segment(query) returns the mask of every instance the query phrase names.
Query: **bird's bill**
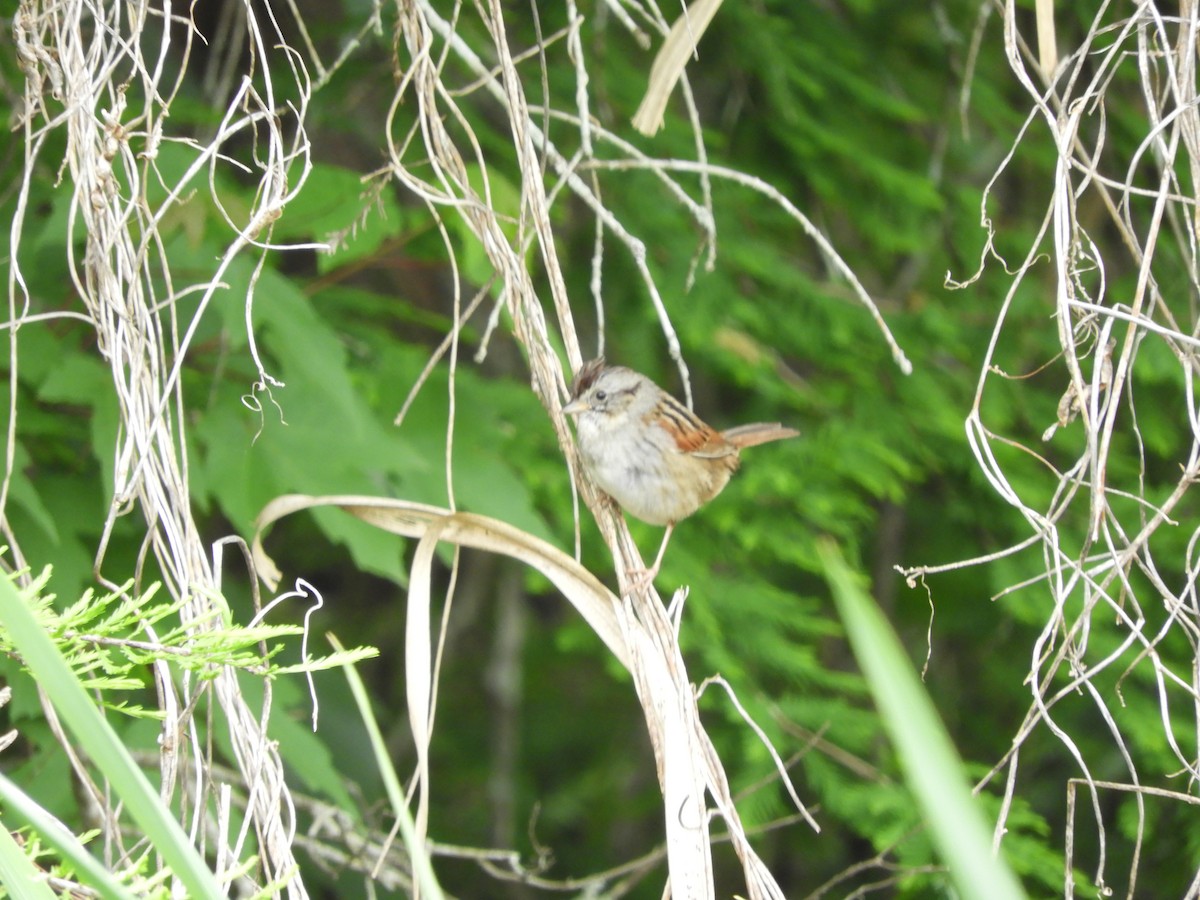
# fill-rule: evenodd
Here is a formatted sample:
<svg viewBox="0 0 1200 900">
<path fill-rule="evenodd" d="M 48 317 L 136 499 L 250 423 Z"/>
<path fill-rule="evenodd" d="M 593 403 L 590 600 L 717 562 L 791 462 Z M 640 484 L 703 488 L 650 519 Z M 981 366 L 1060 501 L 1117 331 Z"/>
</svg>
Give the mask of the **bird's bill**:
<svg viewBox="0 0 1200 900">
<path fill-rule="evenodd" d="M 569 415 L 576 415 L 588 411 L 591 407 L 585 398 L 576 398 L 563 407 L 563 413 Z"/>
</svg>

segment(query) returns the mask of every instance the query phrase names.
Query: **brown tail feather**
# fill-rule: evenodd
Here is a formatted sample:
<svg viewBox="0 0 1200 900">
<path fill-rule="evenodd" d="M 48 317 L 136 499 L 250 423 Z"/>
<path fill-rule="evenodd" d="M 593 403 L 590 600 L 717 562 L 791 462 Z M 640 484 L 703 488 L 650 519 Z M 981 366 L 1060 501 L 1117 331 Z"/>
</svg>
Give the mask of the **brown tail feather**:
<svg viewBox="0 0 1200 900">
<path fill-rule="evenodd" d="M 774 441 L 798 436 L 800 432 L 794 429 L 786 427 L 779 423 L 755 423 L 732 428 L 722 432 L 722 437 L 740 449 Z"/>
</svg>

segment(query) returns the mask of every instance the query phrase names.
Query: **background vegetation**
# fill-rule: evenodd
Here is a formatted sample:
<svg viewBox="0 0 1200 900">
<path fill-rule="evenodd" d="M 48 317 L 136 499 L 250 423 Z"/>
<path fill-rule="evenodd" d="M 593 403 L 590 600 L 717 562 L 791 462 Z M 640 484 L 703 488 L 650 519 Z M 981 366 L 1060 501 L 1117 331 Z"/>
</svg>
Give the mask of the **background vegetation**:
<svg viewBox="0 0 1200 900">
<path fill-rule="evenodd" d="M 1195 543 L 1196 412 L 1195 20 L 1087 3 L 1053 10 L 1062 62 L 1053 91 L 1037 63 L 1035 10 L 977 2 L 724 3 L 653 137 L 630 127 L 674 6 L 633 3 L 220 3 L 100 10 L 25 0 L 4 27 L 0 99 L 13 134 L 0 151 L 7 288 L 7 462 L 0 496 L 8 564 L 24 586 L 49 564 L 58 638 L 93 692 L 113 728 L 211 857 L 224 839 L 213 818 L 225 809 L 248 866 L 234 888 L 342 897 L 405 895 L 409 866 L 398 851 L 375 863 L 393 820 L 360 713 L 341 674 L 316 673 L 317 730 L 297 632 L 231 632 L 232 625 L 307 625 L 310 656 L 329 653 L 324 633 L 379 652 L 358 664 L 395 769 L 407 778 L 419 761 L 407 714 L 404 623 L 416 544 L 327 508 L 283 519 L 266 541 L 288 584 L 301 577 L 325 599 L 315 612 L 301 596 L 266 610 L 232 535 L 250 541 L 260 509 L 283 493 L 389 496 L 491 516 L 569 551 L 615 588 L 614 557 L 573 489 L 542 364 L 601 352 L 681 394 L 714 426 L 778 419 L 802 429 L 802 440 L 755 449 L 727 492 L 675 532 L 657 587 L 691 587 L 678 635 L 692 682 L 720 673 L 783 758 L 820 834 L 799 816 L 762 741 L 715 688 L 699 701 L 753 844 L 785 896 L 931 896 L 951 889 L 824 587 L 820 540 L 831 537 L 861 573 L 899 634 L 972 774 L 1007 861 L 1032 895 L 1195 896 L 1198 885 Z M 429 830 L 435 871 L 449 895 L 533 897 L 563 888 L 606 896 L 662 896 L 664 819 L 655 760 L 631 679 L 543 574 L 498 555 L 440 548 L 433 585 L 453 598 L 441 649 Z M 55 718 L 20 652 L 7 646 L 4 774 L 76 834 L 94 833 L 93 852 L 132 883 L 158 866 Z M 240 743 L 263 721 L 283 783 L 272 788 L 297 825 L 272 832 L 245 777 L 260 759 Z M 855 273 L 913 365 L 904 375 L 869 310 L 779 197 L 803 211 Z M 717 895 L 748 892 L 733 850 L 714 847 Z M 161 613 L 110 611 L 162 581 Z M 81 622 L 67 615 L 88 588 L 118 592 Z M 162 775 L 164 737 L 183 741 L 178 784 Z M 282 834 L 300 869 L 263 862 Z M 660 530 L 629 523 L 643 555 L 656 549 Z M 501 240 L 523 275 L 496 265 Z M 431 59 L 440 83 L 420 81 Z"/>
</svg>

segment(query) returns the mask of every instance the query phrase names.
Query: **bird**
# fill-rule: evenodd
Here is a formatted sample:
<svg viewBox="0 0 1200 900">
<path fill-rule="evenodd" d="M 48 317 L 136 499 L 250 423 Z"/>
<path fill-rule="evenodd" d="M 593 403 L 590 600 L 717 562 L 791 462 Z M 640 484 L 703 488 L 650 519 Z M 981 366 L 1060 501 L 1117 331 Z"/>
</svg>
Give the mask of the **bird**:
<svg viewBox="0 0 1200 900">
<path fill-rule="evenodd" d="M 592 481 L 630 515 L 652 525 L 667 526 L 654 563 L 638 577 L 635 584 L 648 584 L 656 577 L 675 525 L 718 496 L 739 466 L 741 449 L 798 436 L 800 432 L 776 422 L 744 425 L 718 432 L 646 376 L 623 366 L 609 366 L 602 356 L 583 364 L 573 380 L 570 399 L 562 411 L 575 418 L 577 447 L 582 464 Z"/>
</svg>

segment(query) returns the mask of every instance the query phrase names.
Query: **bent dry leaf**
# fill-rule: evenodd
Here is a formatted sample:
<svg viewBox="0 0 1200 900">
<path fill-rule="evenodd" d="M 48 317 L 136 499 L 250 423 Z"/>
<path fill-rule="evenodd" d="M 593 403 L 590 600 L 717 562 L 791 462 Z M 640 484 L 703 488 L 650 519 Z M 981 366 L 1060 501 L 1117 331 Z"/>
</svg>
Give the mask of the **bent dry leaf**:
<svg viewBox="0 0 1200 900">
<path fill-rule="evenodd" d="M 615 613 L 616 599 L 599 580 L 567 554 L 544 541 L 498 520 L 476 514 L 452 512 L 430 505 L 378 497 L 346 495 L 322 496 L 284 495 L 269 503 L 258 516 L 252 552 L 259 575 L 272 590 L 277 588 L 282 575 L 262 547 L 262 536 L 275 521 L 298 511 L 329 506 L 338 507 L 386 531 L 419 540 L 436 524 L 440 529 L 439 539 L 449 543 L 510 556 L 536 569 L 548 578 L 576 608 L 622 665 L 629 669 L 629 652 Z"/>
<path fill-rule="evenodd" d="M 656 758 L 662 795 L 671 893 L 679 898 L 715 898 L 706 792 L 727 822 L 729 836 L 741 861 L 752 898 L 783 899 L 783 892 L 749 843 L 732 798 L 726 774 L 702 723 L 675 632 L 661 604 L 620 600 L 575 559 L 544 541 L 498 520 L 407 501 L 378 497 L 284 495 L 269 503 L 259 515 L 251 552 L 259 575 L 272 590 L 278 585 L 282 575 L 262 547 L 263 535 L 276 520 L 295 512 L 333 505 L 383 529 L 419 541 L 409 586 L 406 661 L 411 722 L 420 760 L 427 759 L 436 709 L 438 667 L 431 635 L 429 568 L 437 541 L 508 555 L 538 570 L 564 594 L 633 677 Z M 430 794 L 427 767 L 418 765 L 418 801 L 414 830 L 418 844 L 423 841 Z"/>
</svg>

